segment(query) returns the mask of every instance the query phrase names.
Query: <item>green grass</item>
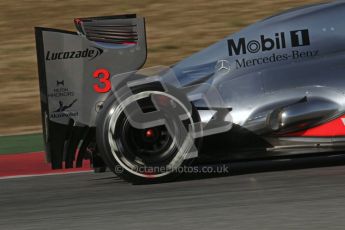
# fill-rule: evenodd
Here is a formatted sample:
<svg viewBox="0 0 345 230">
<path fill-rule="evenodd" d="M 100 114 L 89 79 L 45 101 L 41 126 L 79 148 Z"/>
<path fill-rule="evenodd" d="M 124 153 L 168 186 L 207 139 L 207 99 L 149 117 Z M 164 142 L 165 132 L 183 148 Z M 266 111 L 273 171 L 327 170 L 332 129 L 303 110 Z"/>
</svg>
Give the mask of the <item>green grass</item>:
<svg viewBox="0 0 345 230">
<path fill-rule="evenodd" d="M 26 135 L 4 136 L 0 137 L 0 154 L 26 153 L 31 152 L 41 151 L 44 149 L 43 144 L 43 139 L 42 134 L 29 134 L 27 135 Z"/>
</svg>

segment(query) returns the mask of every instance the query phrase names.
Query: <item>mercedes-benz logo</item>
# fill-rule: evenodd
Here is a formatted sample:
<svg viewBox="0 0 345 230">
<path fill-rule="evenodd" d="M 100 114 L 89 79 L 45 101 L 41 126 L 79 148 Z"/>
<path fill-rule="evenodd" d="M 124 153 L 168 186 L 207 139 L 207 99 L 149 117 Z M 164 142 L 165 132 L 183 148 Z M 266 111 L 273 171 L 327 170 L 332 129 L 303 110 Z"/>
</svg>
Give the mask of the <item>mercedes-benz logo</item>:
<svg viewBox="0 0 345 230">
<path fill-rule="evenodd" d="M 231 68 L 229 61 L 225 60 L 219 60 L 216 65 L 216 68 L 217 72 L 229 72 Z"/>
</svg>

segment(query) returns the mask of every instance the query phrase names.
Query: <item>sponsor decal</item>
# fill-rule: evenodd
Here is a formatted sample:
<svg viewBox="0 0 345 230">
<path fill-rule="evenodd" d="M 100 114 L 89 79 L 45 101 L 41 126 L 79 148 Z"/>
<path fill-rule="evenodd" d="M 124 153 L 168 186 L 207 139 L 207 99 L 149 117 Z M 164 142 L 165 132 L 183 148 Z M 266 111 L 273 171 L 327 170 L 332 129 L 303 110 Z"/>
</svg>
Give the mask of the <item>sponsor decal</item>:
<svg viewBox="0 0 345 230">
<path fill-rule="evenodd" d="M 75 95 L 73 91 L 71 91 L 67 88 L 66 87 L 63 87 L 59 88 L 54 88 L 53 92 L 49 93 L 48 96 L 51 97 L 57 98 L 60 97 L 73 97 Z"/>
<path fill-rule="evenodd" d="M 288 48 L 286 40 L 286 36 L 287 38 L 285 31 L 280 33 L 275 33 L 275 38 L 266 37 L 265 35 L 261 35 L 259 40 L 255 40 L 247 41 L 245 37 L 239 38 L 236 42 L 233 38 L 228 40 L 229 56 L 235 56 L 243 54 L 252 53 L 264 52 L 273 50 L 274 49 L 278 49 L 276 50 Z M 310 46 L 309 30 L 305 29 L 305 30 L 290 31 L 291 47 Z"/>
<path fill-rule="evenodd" d="M 64 80 L 60 81 L 57 80 L 56 82 L 56 86 L 59 87 L 60 86 L 64 86 Z"/>
<path fill-rule="evenodd" d="M 219 60 L 217 63 L 215 68 L 217 72 L 228 73 L 230 71 L 231 67 L 229 61 L 225 60 Z"/>
<path fill-rule="evenodd" d="M 56 82 L 56 86 L 53 90 L 52 92 L 48 93 L 48 97 L 56 98 L 63 97 L 74 97 L 75 95 L 76 94 L 67 87 L 65 87 L 65 81 L 63 80 L 59 81 L 58 79 Z"/>
<path fill-rule="evenodd" d="M 285 61 L 290 60 L 294 60 L 296 61 L 300 59 L 318 56 L 320 50 L 311 50 L 303 51 L 297 49 L 300 47 L 307 47 L 311 45 L 309 31 L 308 29 L 304 29 L 300 30 L 294 30 L 287 33 L 285 32 L 275 33 L 273 38 L 266 35 L 260 35 L 259 40 L 252 40 L 248 41 L 247 39 L 243 37 L 236 40 L 234 39 L 229 39 L 228 42 L 229 56 L 236 56 L 249 54 L 264 53 L 269 51 L 273 51 L 270 55 L 264 56 L 257 58 L 246 58 L 242 56 L 241 58 L 235 60 L 236 65 L 236 69 L 245 68 L 260 65 Z M 283 50 L 288 48 L 293 49 L 288 52 L 284 53 L 279 52 L 279 54 L 274 52 L 275 51 Z"/>
<path fill-rule="evenodd" d="M 46 61 L 67 60 L 70 59 L 74 59 L 87 58 L 88 60 L 92 60 L 99 56 L 103 53 L 103 49 L 96 47 L 89 47 L 91 48 L 87 48 L 84 50 L 79 50 L 65 51 L 55 52 L 51 51 L 47 51 L 45 58 Z"/>
<path fill-rule="evenodd" d="M 72 102 L 66 105 L 64 102 L 60 100 L 59 103 L 58 107 L 54 110 L 52 114 L 50 114 L 50 118 L 61 118 L 66 117 L 71 118 L 69 117 L 74 117 L 78 116 L 78 112 L 72 111 L 66 111 L 69 109 L 73 107 L 73 106 L 77 101 L 77 99 L 74 99 Z"/>
<path fill-rule="evenodd" d="M 318 55 L 319 54 L 319 50 L 303 51 L 294 50 L 289 53 L 279 54 L 272 53 L 274 54 L 271 55 L 258 58 L 250 58 L 252 59 L 245 58 L 237 59 L 236 62 L 236 69 L 245 68 L 264 64 L 275 63 L 290 60 L 294 60 L 296 61 L 303 58 L 310 57 L 314 57 Z"/>
<path fill-rule="evenodd" d="M 57 80 L 52 82 L 52 83 L 56 83 L 54 88 L 48 93 L 48 97 L 55 102 L 58 102 L 58 105 L 54 108 L 50 108 L 50 113 L 49 118 L 51 119 L 66 118 L 71 118 L 79 116 L 78 112 L 69 110 L 76 104 L 77 100 L 74 92 L 69 89 L 66 85 L 65 80 Z"/>
</svg>

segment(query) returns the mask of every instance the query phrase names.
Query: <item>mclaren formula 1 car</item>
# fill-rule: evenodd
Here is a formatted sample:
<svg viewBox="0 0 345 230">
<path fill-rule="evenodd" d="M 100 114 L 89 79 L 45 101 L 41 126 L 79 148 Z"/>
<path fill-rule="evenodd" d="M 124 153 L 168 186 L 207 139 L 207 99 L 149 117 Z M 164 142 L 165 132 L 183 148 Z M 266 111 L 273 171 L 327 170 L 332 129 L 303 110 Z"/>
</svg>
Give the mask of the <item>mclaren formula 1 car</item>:
<svg viewBox="0 0 345 230">
<path fill-rule="evenodd" d="M 287 11 L 258 22 L 169 67 L 161 66 L 143 69 L 147 55 L 144 18 L 133 15 L 127 15 L 74 19 L 77 32 L 39 27 L 35 28 L 41 98 L 42 118 L 47 158 L 53 169 L 80 167 L 84 159 L 89 159 L 96 171 L 101 172 L 108 168 L 124 179 L 133 182 L 161 181 L 173 179 L 179 168 L 192 163 L 194 159 L 206 159 L 211 161 L 226 160 L 231 161 L 293 156 L 313 153 L 326 154 L 345 150 L 345 30 L 343 19 L 345 12 L 345 3 L 335 2 L 307 6 Z"/>
</svg>

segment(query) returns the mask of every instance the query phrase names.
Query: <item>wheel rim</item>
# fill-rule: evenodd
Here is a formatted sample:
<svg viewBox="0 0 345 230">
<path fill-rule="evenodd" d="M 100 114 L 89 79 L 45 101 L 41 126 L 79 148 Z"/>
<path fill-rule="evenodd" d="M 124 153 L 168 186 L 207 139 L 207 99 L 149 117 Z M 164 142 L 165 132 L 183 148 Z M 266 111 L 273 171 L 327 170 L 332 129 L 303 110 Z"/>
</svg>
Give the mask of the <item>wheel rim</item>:
<svg viewBox="0 0 345 230">
<path fill-rule="evenodd" d="M 146 91 L 130 96 L 118 105 L 110 110 L 109 115 L 110 117 L 108 127 L 108 139 L 112 154 L 117 162 L 127 171 L 137 176 L 149 178 L 155 178 L 165 176 L 169 174 L 174 170 L 179 167 L 188 156 L 188 154 L 194 145 L 193 132 L 194 134 L 194 125 L 192 115 L 184 105 L 184 104 L 175 97 L 164 92 L 156 91 Z M 137 102 L 142 99 L 149 98 L 152 94 L 161 95 L 168 98 L 178 104 L 184 111 L 187 115 L 187 122 L 190 128 L 180 145 L 179 149 L 176 144 L 178 140 L 168 135 L 166 127 L 162 126 L 151 127 L 146 129 L 137 129 L 131 126 L 125 114 L 124 109 L 133 102 Z M 165 167 L 163 171 L 150 171 L 153 167 Z M 174 128 L 182 128 L 177 126 L 172 124 Z M 177 134 L 179 131 L 174 130 Z"/>
</svg>

